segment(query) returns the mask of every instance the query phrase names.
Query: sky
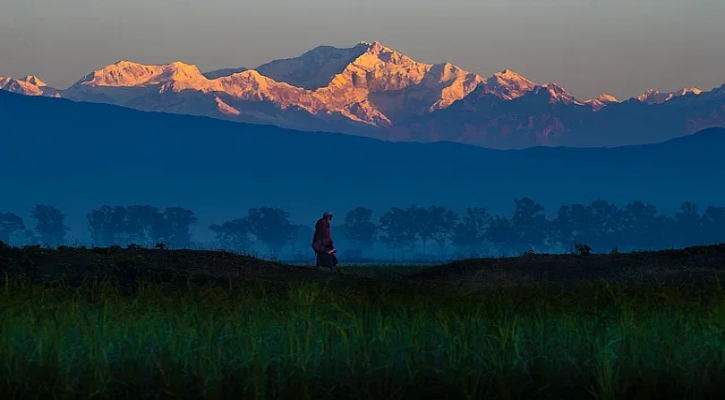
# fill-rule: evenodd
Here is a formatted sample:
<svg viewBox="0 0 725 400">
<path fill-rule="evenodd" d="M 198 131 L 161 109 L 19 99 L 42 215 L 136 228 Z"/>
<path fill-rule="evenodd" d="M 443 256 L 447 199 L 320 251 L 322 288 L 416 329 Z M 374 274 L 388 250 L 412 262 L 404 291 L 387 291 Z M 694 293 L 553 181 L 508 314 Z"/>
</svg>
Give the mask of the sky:
<svg viewBox="0 0 725 400">
<path fill-rule="evenodd" d="M 725 0 L 498 0 L 362 0 L 203 0 L 133 0 L 111 1 L 87 0 L 0 0 L 0 76 L 36 75 L 51 86 L 64 89 L 87 74 L 122 59 L 144 63 L 167 63 L 178 60 L 197 65 L 203 71 L 234 67 L 253 68 L 271 60 L 296 56 L 319 45 L 350 47 L 361 41 L 377 41 L 418 61 L 429 63 L 449 62 L 485 77 L 503 69 L 511 69 L 538 83 L 555 82 L 577 97 L 585 100 L 606 92 L 624 100 L 650 89 L 670 91 L 692 86 L 707 90 L 725 83 L 725 46 L 721 45 L 725 34 Z"/>
</svg>

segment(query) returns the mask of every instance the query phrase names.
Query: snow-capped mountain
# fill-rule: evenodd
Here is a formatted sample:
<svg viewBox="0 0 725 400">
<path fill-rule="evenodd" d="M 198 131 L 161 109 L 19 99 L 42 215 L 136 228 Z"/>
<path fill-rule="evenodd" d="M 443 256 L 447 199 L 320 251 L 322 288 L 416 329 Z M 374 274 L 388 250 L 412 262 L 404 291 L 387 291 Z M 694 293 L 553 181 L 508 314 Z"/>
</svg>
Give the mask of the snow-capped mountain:
<svg viewBox="0 0 725 400">
<path fill-rule="evenodd" d="M 584 103 L 592 107 L 596 112 L 608 105 L 613 103 L 617 103 L 620 101 L 615 97 L 609 94 L 603 94 L 595 98 L 584 101 Z"/>
<path fill-rule="evenodd" d="M 649 90 L 642 94 L 636 97 L 636 100 L 649 104 L 660 104 L 670 100 L 677 97 L 691 95 L 698 95 L 702 93 L 702 90 L 695 88 L 684 88 L 680 90 L 672 92 L 662 92 L 655 90 Z"/>
<path fill-rule="evenodd" d="M 62 97 L 77 101 L 110 103 L 140 110 L 200 115 L 243 122 L 271 124 L 304 130 L 327 130 L 394 140 L 436 141 L 448 140 L 499 148 L 581 144 L 602 145 L 618 145 L 642 142 L 640 138 L 602 133 L 600 138 L 593 133 L 600 129 L 624 131 L 626 127 L 613 126 L 611 120 L 633 125 L 638 103 L 665 106 L 676 99 L 697 99 L 692 113 L 681 109 L 689 104 L 678 100 L 679 112 L 666 115 L 671 127 L 662 137 L 682 135 L 725 122 L 720 116 L 724 111 L 718 105 L 725 90 L 706 92 L 693 88 L 667 93 L 651 91 L 622 103 L 608 93 L 585 101 L 578 100 L 556 83 L 536 83 L 511 70 L 504 70 L 485 78 L 449 63 L 433 64 L 420 63 L 378 42 L 361 42 L 350 48 L 319 46 L 297 57 L 272 61 L 253 69 L 231 68 L 202 73 L 196 66 L 177 61 L 162 65 L 145 65 L 129 61 L 120 61 L 90 73 L 67 89 L 59 90 L 48 86 L 35 76 L 29 76 L 22 79 L 0 78 L 0 89 L 28 95 Z M 670 121 L 674 114 L 679 116 L 677 121 Z"/>
<path fill-rule="evenodd" d="M 147 110 L 158 110 L 228 117 L 248 114 L 248 104 L 239 102 L 259 101 L 278 109 L 294 108 L 320 119 L 337 119 L 341 116 L 350 121 L 376 126 L 390 126 L 397 117 L 418 114 L 445 107 L 469 93 L 484 79 L 450 64 L 435 65 L 419 63 L 376 42 L 359 44 L 346 50 L 323 45 L 295 58 L 279 60 L 239 72 L 235 69 L 214 71 L 203 75 L 195 66 L 177 62 L 166 65 L 144 65 L 122 61 L 91 73 L 63 92 L 63 96 L 77 101 L 102 101 Z M 172 109 L 163 109 L 167 102 L 160 100 L 174 92 L 177 98 Z M 208 95 L 208 101 L 204 104 L 200 94 Z"/>
<path fill-rule="evenodd" d="M 35 96 L 42 96 L 59 97 L 59 90 L 49 87 L 41 80 L 35 76 L 29 75 L 21 79 L 17 79 L 6 77 L 0 77 L 0 90 L 4 90 L 20 94 Z"/>
<path fill-rule="evenodd" d="M 277 81 L 286 83 L 309 90 L 316 90 L 328 85 L 335 75 L 342 73 L 346 67 L 371 49 L 372 45 L 362 42 L 352 48 L 338 48 L 330 46 L 319 46 L 297 57 L 277 60 L 261 65 L 255 68 L 258 72 Z"/>
</svg>

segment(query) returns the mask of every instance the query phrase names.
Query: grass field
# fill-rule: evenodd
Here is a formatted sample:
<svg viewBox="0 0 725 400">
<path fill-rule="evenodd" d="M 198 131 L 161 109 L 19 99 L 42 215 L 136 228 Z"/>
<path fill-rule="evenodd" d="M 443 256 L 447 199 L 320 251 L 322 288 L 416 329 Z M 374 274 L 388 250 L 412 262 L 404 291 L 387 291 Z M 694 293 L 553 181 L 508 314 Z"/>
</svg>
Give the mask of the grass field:
<svg viewBox="0 0 725 400">
<path fill-rule="evenodd" d="M 0 398 L 80 398 L 421 399 L 684 399 L 721 398 L 725 387 L 725 292 L 718 283 L 725 271 L 725 245 L 652 253 L 579 256 L 531 255 L 517 258 L 468 260 L 441 266 L 396 270 L 382 266 L 351 268 L 338 275 L 218 252 L 157 250 L 3 248 L 0 252 L 0 269 L 5 277 L 0 286 Z"/>
</svg>

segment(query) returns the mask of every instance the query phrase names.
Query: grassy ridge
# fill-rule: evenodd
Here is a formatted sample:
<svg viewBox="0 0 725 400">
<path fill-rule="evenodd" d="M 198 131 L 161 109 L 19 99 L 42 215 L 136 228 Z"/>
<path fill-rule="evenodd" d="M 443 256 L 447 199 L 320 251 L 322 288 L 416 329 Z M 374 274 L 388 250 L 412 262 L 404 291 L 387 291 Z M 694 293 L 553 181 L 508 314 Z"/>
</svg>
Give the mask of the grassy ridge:
<svg viewBox="0 0 725 400">
<path fill-rule="evenodd" d="M 472 398 L 520 399 L 525 398 L 619 399 L 628 398 L 714 398 L 725 389 L 725 294 L 717 287 L 705 298 L 671 288 L 643 287 L 633 288 L 588 284 L 566 291 L 538 286 L 473 294 L 455 290 L 432 294 L 413 288 L 381 284 L 344 288 L 324 282 L 295 281 L 271 289 L 258 282 L 230 283 L 231 287 L 203 286 L 172 292 L 154 284 L 140 282 L 130 295 L 107 283 L 88 283 L 78 290 L 6 279 L 1 290 L 0 391 L 15 398 L 44 397 L 75 398 L 317 398 L 343 399 Z"/>
</svg>

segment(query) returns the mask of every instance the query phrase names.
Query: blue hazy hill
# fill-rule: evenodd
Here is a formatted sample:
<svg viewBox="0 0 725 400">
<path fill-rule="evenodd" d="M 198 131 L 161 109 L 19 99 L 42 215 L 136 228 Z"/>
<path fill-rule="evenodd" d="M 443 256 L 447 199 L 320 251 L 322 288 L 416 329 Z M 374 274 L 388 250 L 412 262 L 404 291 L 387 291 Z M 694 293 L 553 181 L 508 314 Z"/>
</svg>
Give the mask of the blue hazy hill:
<svg viewBox="0 0 725 400">
<path fill-rule="evenodd" d="M 85 212 L 105 203 L 113 205 L 150 204 L 162 207 L 177 205 L 195 210 L 201 227 L 243 215 L 249 207 L 268 205 L 289 210 L 294 221 L 311 224 L 322 211 L 330 209 L 340 214 L 361 204 L 379 213 L 391 206 L 439 204 L 460 209 L 467 206 L 484 206 L 494 213 L 510 213 L 515 198 L 529 196 L 544 205 L 548 214 L 554 214 L 559 205 L 603 199 L 621 204 L 640 199 L 670 213 L 684 200 L 706 205 L 725 205 L 725 191 L 721 183 L 725 172 L 725 129 L 715 128 L 659 144 L 609 148 L 533 148 L 522 150 L 494 150 L 451 143 L 396 143 L 340 134 L 294 131 L 266 125 L 252 125 L 193 116 L 143 112 L 106 104 L 78 103 L 62 99 L 24 96 L 0 90 L 0 210 L 26 215 L 33 203 L 50 203 L 67 213 L 75 232 L 85 233 Z"/>
</svg>

